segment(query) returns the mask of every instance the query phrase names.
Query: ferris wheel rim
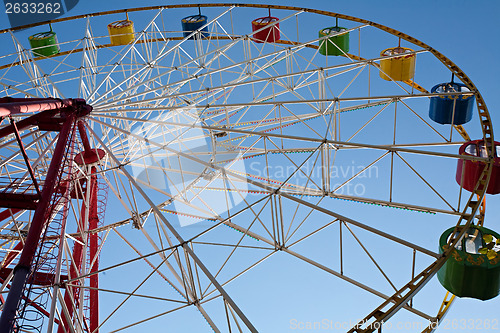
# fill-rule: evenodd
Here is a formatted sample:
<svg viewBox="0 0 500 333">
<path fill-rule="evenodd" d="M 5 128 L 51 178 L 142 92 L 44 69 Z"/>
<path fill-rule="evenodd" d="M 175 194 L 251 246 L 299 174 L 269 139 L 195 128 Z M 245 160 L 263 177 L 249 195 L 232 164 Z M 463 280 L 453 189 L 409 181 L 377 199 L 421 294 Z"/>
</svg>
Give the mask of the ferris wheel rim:
<svg viewBox="0 0 500 333">
<path fill-rule="evenodd" d="M 72 16 L 66 18 L 62 18 L 0 30 L 0 34 L 38 26 L 47 24 L 97 16 L 103 16 L 113 14 L 163 9 L 187 8 L 210 7 L 230 7 L 263 8 L 302 11 L 363 23 L 369 25 L 398 37 L 411 43 L 417 45 L 430 52 L 444 64 L 450 71 L 458 76 L 470 89 L 476 97 L 476 101 L 480 114 L 484 119 L 481 123 L 483 134 L 483 139 L 494 146 L 494 140 L 492 127 L 486 124 L 491 124 L 491 118 L 485 102 L 476 86 L 462 70 L 448 58 L 438 51 L 427 44 L 411 36 L 397 30 L 375 22 L 352 16 L 328 11 L 291 6 L 256 4 L 205 3 L 200 4 L 188 4 L 164 5 L 140 7 L 91 13 Z"/>
<path fill-rule="evenodd" d="M 484 112 L 484 118 L 491 123 L 488 111 L 480 94 L 473 84 L 463 72 L 450 61 L 438 52 L 432 49 L 425 44 L 416 40 L 414 40 L 409 36 L 389 28 L 377 24 L 372 22 L 366 21 L 366 23 L 397 36 L 428 49 L 428 51 L 432 53 L 448 67 L 453 72 L 473 88 L 472 90 L 476 96 L 478 105 L 482 104 Z M 98 13 L 100 15 L 104 15 L 142 10 L 148 10 L 173 8 L 196 7 L 215 7 L 213 6 L 227 7 L 232 6 L 229 4 L 204 4 L 200 5 L 183 5 L 163 6 L 128 9 Z M 269 8 L 291 10 L 299 10 L 302 9 L 297 7 L 281 6 L 256 5 L 235 5 L 238 7 Z M 356 21 L 362 19 L 351 19 L 352 17 L 345 16 L 345 15 L 322 11 L 310 10 L 304 10 L 314 13 L 337 17 L 359 22 L 364 22 L 362 21 Z M 483 131 L 484 139 L 493 140 L 493 133 L 490 126 L 489 128 L 486 123 L 482 121 L 481 124 Z M 53 23 L 73 19 L 81 18 L 94 15 L 95 14 L 88 14 L 86 15 L 76 16 L 68 18 L 49 21 Z M 482 197 L 483 197 L 486 190 L 484 187 L 482 194 L 480 189 L 475 193 Z M 474 215 L 480 205 L 477 204 L 470 215 Z M 24 26 L 27 27 L 36 26 L 48 23 L 46 21 L 39 24 Z M 469 213 L 463 212 L 460 216 L 469 216 Z M 491 167 L 486 169 L 490 170 L 488 176 L 491 174 Z M 486 135 L 491 133 L 491 136 L 487 138 Z M 1 33 L 6 31 L 0 31 Z M 471 196 L 474 196 L 474 192 Z"/>
</svg>

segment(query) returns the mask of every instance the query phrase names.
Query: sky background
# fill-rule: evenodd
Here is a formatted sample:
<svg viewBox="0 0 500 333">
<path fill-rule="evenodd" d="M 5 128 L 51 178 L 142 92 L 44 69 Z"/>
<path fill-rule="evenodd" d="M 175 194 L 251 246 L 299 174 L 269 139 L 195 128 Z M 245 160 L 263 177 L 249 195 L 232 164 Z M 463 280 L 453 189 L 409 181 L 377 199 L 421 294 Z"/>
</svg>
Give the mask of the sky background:
<svg viewBox="0 0 500 333">
<path fill-rule="evenodd" d="M 431 0 L 409 1 L 363 1 L 359 0 L 341 1 L 315 0 L 317 1 L 275 0 L 271 4 L 313 8 L 346 14 L 376 22 L 403 32 L 424 42 L 439 51 L 455 63 L 476 85 L 483 97 L 489 110 L 496 133 L 500 133 L 500 103 L 498 95 L 500 71 L 497 61 L 500 53 L 498 13 L 500 13 L 500 2 L 496 0 L 488 1 L 484 0 L 472 1 L 457 0 L 452 2 Z M 446 318 L 450 321 L 463 319 L 474 320 L 499 319 L 500 298 L 485 302 L 459 299 L 452 307 Z M 80 0 L 79 4 L 66 15 L 70 16 L 108 10 L 146 6 L 175 4 L 174 2 L 150 0 L 141 1 L 123 0 L 108 0 L 104 1 Z M 500 231 L 500 201 L 498 197 L 488 196 L 485 226 Z M 0 28 L 7 28 L 8 21 L 4 13 L 0 11 Z M 454 331 L 451 326 L 441 327 L 438 332 Z M 181 1 L 175 3 L 208 3 L 208 1 Z M 289 332 L 284 326 L 283 329 L 274 328 L 273 332 Z M 246 1 L 250 3 L 262 3 L 262 1 Z"/>
</svg>

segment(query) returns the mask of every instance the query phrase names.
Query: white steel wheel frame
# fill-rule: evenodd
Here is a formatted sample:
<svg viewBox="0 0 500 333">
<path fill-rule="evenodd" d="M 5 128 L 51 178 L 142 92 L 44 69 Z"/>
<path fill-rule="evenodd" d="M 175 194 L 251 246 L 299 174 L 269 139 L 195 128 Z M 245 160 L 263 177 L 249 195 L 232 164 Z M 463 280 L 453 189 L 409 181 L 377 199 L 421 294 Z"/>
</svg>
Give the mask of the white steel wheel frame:
<svg viewBox="0 0 500 333">
<path fill-rule="evenodd" d="M 107 152 L 96 168 L 103 197 L 100 228 L 84 232 L 99 234 L 99 272 L 100 330 L 108 332 L 137 329 L 154 331 L 168 326 L 174 331 L 256 331 L 288 329 L 327 318 L 322 324 L 347 331 L 366 315 L 364 323 L 374 322 L 420 321 L 420 332 L 433 321 L 444 294 L 435 295 L 436 279 L 430 280 L 447 257 L 436 254 L 440 232 L 458 223 L 482 222 L 484 211 L 478 211 L 485 192 L 478 188 L 472 194 L 461 189 L 454 180 L 459 146 L 471 136 L 493 141 L 488 112 L 474 85 L 452 62 L 417 39 L 374 23 L 329 12 L 281 6 L 203 4 L 200 11 L 207 16 L 208 37 L 194 31 L 185 38 L 180 30 L 180 18 L 199 12 L 195 4 L 132 9 L 54 20 L 51 27 L 58 35 L 60 53 L 50 57 L 34 56 L 28 46 L 27 35 L 44 30 L 44 25 L 1 33 L 0 80 L 2 96 L 27 97 L 84 98 L 94 109 L 85 120 L 91 146 Z M 452 73 L 469 88 L 479 104 L 472 122 L 463 126 L 437 125 L 427 118 L 430 86 L 448 80 Z M 77 242 L 87 245 L 75 227 L 85 201 L 80 178 L 90 179 L 88 172 L 70 162 L 73 186 L 79 198 L 65 201 L 68 214 L 60 239 L 54 235 L 50 249 L 57 275 L 67 275 L 73 261 L 72 250 Z M 56 327 L 68 311 L 62 300 L 70 285 L 88 295 L 89 261 L 80 268 L 79 277 L 58 285 L 37 287 L 38 295 L 44 294 L 47 314 L 40 331 Z M 399 45 L 412 48 L 417 61 L 414 81 L 383 81 L 379 76 L 380 50 Z M 6 137 L 0 142 L 1 156 L 0 175 L 3 188 L 30 183 L 15 137 Z M 20 132 L 38 178 L 42 181 L 58 134 L 33 128 Z M 351 51 L 340 56 L 324 56 L 318 53 L 318 30 L 335 24 L 336 16 L 350 35 Z M 20 211 L 0 223 L 3 260 L 22 239 L 32 212 Z M 256 43 L 252 38 L 250 21 L 269 13 L 279 18 L 280 40 L 274 43 Z M 111 46 L 105 24 L 125 18 L 125 11 L 136 26 L 131 44 Z M 87 305 L 75 308 L 70 331 L 86 331 Z M 69 158 L 84 148 L 76 135 Z M 8 293 L 9 276 L 2 286 L 2 293 Z M 333 302 L 315 302 L 319 299 L 332 298 Z M 486 163 L 486 158 L 466 157 Z M 27 116 L 14 116 L 16 122 Z M 490 177 L 486 167 L 483 178 Z M 423 288 L 428 281 L 433 287 Z"/>
</svg>

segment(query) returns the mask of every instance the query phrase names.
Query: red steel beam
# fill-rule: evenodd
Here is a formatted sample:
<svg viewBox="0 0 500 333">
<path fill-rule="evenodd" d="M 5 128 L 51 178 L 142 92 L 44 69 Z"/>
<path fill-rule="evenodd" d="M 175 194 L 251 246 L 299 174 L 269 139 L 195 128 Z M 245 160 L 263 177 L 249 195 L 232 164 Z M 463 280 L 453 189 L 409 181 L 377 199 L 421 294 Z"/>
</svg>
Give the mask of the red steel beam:
<svg viewBox="0 0 500 333">
<path fill-rule="evenodd" d="M 27 280 L 34 257 L 43 231 L 48 221 L 48 217 L 47 210 L 56 186 L 57 178 L 61 163 L 64 156 L 65 150 L 75 117 L 75 113 L 68 113 L 57 142 L 47 174 L 38 206 L 34 213 L 33 220 L 30 227 L 23 251 L 21 255 L 18 263 L 14 270 L 14 274 L 11 287 L 4 306 L 0 319 L 0 333 L 10 333 L 14 325 L 17 308 L 22 297 L 22 292 Z"/>
<path fill-rule="evenodd" d="M 41 307 L 36 303 L 35 303 L 23 296 L 23 298 L 41 313 L 46 316 L 48 317 L 51 315 L 45 309 Z M 0 300 L 2 303 L 3 305 L 4 301 L 4 300 L 2 296 L 0 296 Z M 5 281 L 4 279 L 0 278 L 0 283 L 2 283 L 2 285 Z M 54 323 L 55 321 L 58 325 L 60 323 L 58 319 L 54 319 Z M 10 288 L 10 284 L 8 284 L 7 287 Z"/>
<path fill-rule="evenodd" d="M 61 325 L 59 325 L 57 332 L 59 333 L 70 332 L 68 321 L 71 322 L 74 309 L 78 309 L 80 302 L 79 297 L 81 289 L 67 285 L 64 300 L 68 314 L 63 316 Z M 73 257 L 73 261 L 70 265 L 69 279 L 73 279 L 79 276 L 84 255 L 83 254 L 83 245 L 78 242 L 74 243 L 72 259 Z M 78 225 L 77 232 L 80 233 L 85 229 L 85 225 L 87 206 L 84 198 L 82 204 L 80 218 Z M 84 240 L 80 237 L 75 238 L 84 244 Z M 76 280 L 72 283 L 79 284 L 79 280 Z M 86 198 L 86 192 L 83 197 Z"/>
<path fill-rule="evenodd" d="M 20 149 L 26 164 L 28 170 L 31 177 L 36 190 L 37 194 L 40 195 L 40 191 L 37 180 L 36 180 L 33 169 L 30 162 L 20 135 L 15 122 L 11 116 L 10 119 L 11 123 L 14 128 L 14 133 L 18 142 Z"/>
<path fill-rule="evenodd" d="M 12 98 L 6 100 L 0 101 L 0 116 L 4 117 L 15 114 L 24 113 L 40 112 L 48 110 L 53 110 L 73 106 L 74 101 L 71 99 L 66 99 L 64 100 L 51 98 L 43 99 L 25 99 L 21 98 L 17 99 Z"/>
<path fill-rule="evenodd" d="M 95 166 L 91 166 L 89 171 L 90 173 L 90 180 L 85 193 L 84 198 L 88 198 L 88 211 L 89 215 L 85 217 L 87 205 L 84 199 L 82 205 L 80 221 L 78 227 L 78 233 L 82 230 L 95 230 L 98 226 L 98 186 Z M 90 332 L 98 333 L 99 321 L 99 300 L 98 289 L 99 285 L 98 274 L 92 274 L 89 278 L 90 293 L 89 306 L 89 326 Z M 68 313 L 63 318 L 57 332 L 62 333 L 71 332 L 69 327 L 74 311 L 80 306 L 81 290 L 78 288 L 67 286 L 64 300 Z M 94 163 L 99 156 L 93 148 L 92 150 L 86 131 L 84 121 L 78 121 L 77 125 L 82 143 L 84 147 L 83 153 L 78 155 L 81 159 L 76 158 L 77 162 L 83 166 Z M 89 253 L 90 262 L 94 264 L 90 267 L 90 273 L 96 273 L 99 267 L 98 254 L 98 245 L 99 241 L 97 233 L 87 234 Z M 73 249 L 73 261 L 70 271 L 70 278 L 75 279 L 80 271 L 82 262 L 85 256 L 82 245 L 76 242 Z M 82 238 L 77 239 L 84 242 Z M 88 224 L 85 223 L 87 217 Z"/>
<path fill-rule="evenodd" d="M 64 118 L 60 118 L 60 114 L 64 109 L 77 114 L 74 114 L 78 117 L 84 116 L 90 113 L 92 109 L 83 99 L 68 99 L 60 100 L 51 98 L 47 99 L 30 98 L 26 99 L 0 98 L 0 118 L 10 115 L 28 112 L 38 112 L 31 116 L 21 120 L 16 123 L 18 130 L 22 130 L 26 128 L 37 126 L 46 126 L 47 130 L 60 131 L 58 124 L 64 123 Z M 0 128 L 0 139 L 15 132 L 14 127 L 11 125 Z"/>
<path fill-rule="evenodd" d="M 24 243 L 20 242 L 13 248 L 13 251 L 8 253 L 5 258 L 0 269 L 1 270 L 5 268 L 12 263 L 13 260 L 18 256 L 20 252 L 23 248 L 23 244 Z"/>
<path fill-rule="evenodd" d="M 89 234 L 89 250 L 90 262 L 93 263 L 90 270 L 91 272 L 89 284 L 90 288 L 89 310 L 90 331 L 94 333 L 98 333 L 99 321 L 99 301 L 98 296 L 99 279 L 98 274 L 92 274 L 97 272 L 99 267 L 98 252 L 98 233 Z M 96 169 L 95 165 L 90 167 L 90 183 L 87 188 L 90 192 L 89 212 L 89 222 L 88 229 L 91 230 L 98 228 L 98 211 L 97 207 L 98 203 L 97 197 L 98 191 Z M 94 163 L 94 158 L 90 156 L 96 155 L 96 151 L 92 149 L 86 132 L 84 121 L 79 121 L 78 126 L 80 137 L 85 148 L 83 162 L 87 156 L 89 163 Z"/>
<path fill-rule="evenodd" d="M 12 209 L 5 209 L 4 211 L 0 212 L 0 221 L 2 221 L 12 216 L 18 212 L 22 210 L 18 208 L 14 208 Z"/>
<path fill-rule="evenodd" d="M 28 194 L 6 193 L 0 193 L 0 207 L 6 208 L 10 208 L 14 210 L 20 210 L 24 209 L 29 210 L 35 210 L 37 207 L 37 202 L 40 197 L 38 194 Z"/>
<path fill-rule="evenodd" d="M 45 119 L 51 119 L 61 111 L 57 110 L 48 110 L 33 115 L 27 118 L 21 120 L 16 123 L 17 129 L 20 131 L 29 128 L 37 126 L 39 122 Z M 12 124 L 7 126 L 0 128 L 0 139 L 14 133 L 15 129 Z"/>
<path fill-rule="evenodd" d="M 93 233 L 89 235 L 89 246 L 90 262 L 93 263 L 91 267 L 90 284 L 90 331 L 94 333 L 98 333 L 99 321 L 99 306 L 98 295 L 99 281 L 97 272 L 99 268 L 98 251 L 98 233 Z M 98 211 L 97 206 L 98 202 L 97 197 L 98 192 L 97 183 L 96 166 L 91 166 L 91 194 L 92 200 L 90 203 L 89 230 L 97 229 L 98 225 Z"/>
<path fill-rule="evenodd" d="M 30 277 L 27 281 L 27 283 L 42 286 L 49 286 L 53 284 L 55 276 L 55 274 L 51 273 L 39 272 L 35 272 L 32 277 Z M 0 279 L 6 280 L 9 275 L 12 271 L 13 269 L 3 267 L 5 268 L 0 269 Z M 67 281 L 69 276 L 65 275 L 61 275 L 60 278 L 61 278 L 61 282 Z M 63 283 L 63 287 L 64 289 L 64 285 Z"/>
</svg>

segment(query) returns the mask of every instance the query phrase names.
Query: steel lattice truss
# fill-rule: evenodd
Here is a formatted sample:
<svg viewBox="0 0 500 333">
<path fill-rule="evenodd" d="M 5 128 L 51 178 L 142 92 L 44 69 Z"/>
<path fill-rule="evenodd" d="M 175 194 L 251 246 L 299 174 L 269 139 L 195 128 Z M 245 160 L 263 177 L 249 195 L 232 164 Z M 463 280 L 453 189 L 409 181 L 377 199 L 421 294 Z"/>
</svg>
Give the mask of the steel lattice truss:
<svg viewBox="0 0 500 333">
<path fill-rule="evenodd" d="M 42 331 L 53 326 L 68 332 L 88 332 L 91 291 L 99 290 L 99 331 L 113 332 L 133 328 L 154 331 L 168 325 L 172 330 L 230 332 L 266 330 L 271 327 L 287 327 L 310 309 L 339 322 L 350 312 L 352 322 L 367 315 L 366 322 L 406 318 L 428 324 L 434 320 L 443 295 L 421 290 L 447 258 L 436 253 L 438 236 L 449 225 L 471 223 L 475 215 L 482 219 L 479 209 L 484 193 L 463 191 L 453 179 L 458 158 L 487 162 L 485 158 L 458 155 L 458 147 L 471 136 L 493 141 L 488 112 L 479 93 L 461 70 L 435 50 L 409 36 L 371 22 L 332 13 L 285 7 L 272 8 L 272 15 L 279 17 L 281 39 L 275 43 L 256 43 L 252 38 L 250 20 L 267 14 L 267 6 L 202 6 L 210 36 L 201 39 L 196 31 L 183 38 L 179 20 L 197 9 L 192 6 L 172 6 L 127 10 L 135 25 L 135 39 L 128 45 L 112 46 L 105 30 L 106 23 L 125 18 L 124 10 L 53 21 L 52 28 L 57 32 L 61 53 L 50 57 L 33 57 L 23 32 L 3 31 L 0 77 L 2 96 L 25 97 L 84 98 L 94 111 L 83 118 L 91 147 L 106 152 L 92 171 L 72 162 L 67 178 L 74 193 L 63 198 L 55 212 L 66 211 L 60 226 L 47 234 L 42 244 L 52 244 L 40 255 L 56 273 L 58 282 L 32 286 L 31 296 L 45 311 L 27 308 L 38 316 L 31 323 Z M 466 127 L 435 125 L 427 116 L 430 93 L 424 88 L 448 79 L 452 72 L 468 86 L 478 103 L 478 112 Z M 34 194 L 36 189 L 13 133 L 0 138 L 0 174 L 1 192 Z M 2 268 L 14 268 L 34 211 L 12 208 L 1 212 Z M 59 132 L 33 126 L 19 131 L 37 181 L 42 188 Z M 380 50 L 400 43 L 412 49 L 418 60 L 414 82 L 383 81 L 379 76 Z M 333 25 L 335 16 L 344 21 L 351 39 L 351 52 L 337 57 L 326 57 L 318 53 L 318 29 Z M 97 227 L 89 228 L 90 193 L 85 190 L 93 177 L 98 180 L 99 220 Z M 74 247 L 88 251 L 90 235 L 98 235 L 97 257 L 86 256 L 77 268 Z M 85 149 L 79 134 L 70 139 L 72 156 Z M 336 296 L 331 308 L 315 308 L 315 299 Z M 11 274 L 2 274 L 2 293 L 8 293 Z M 98 289 L 89 286 L 91 275 L 100 277 Z M 32 114 L 17 114 L 12 117 L 18 123 Z M 96 259 L 100 263 L 97 273 L 91 270 Z M 44 27 L 33 27 L 28 32 L 40 32 Z M 19 318 L 19 326 L 32 325 Z M 280 307 L 287 316 L 272 311 Z M 10 124 L 6 117 L 1 124 L 4 128 Z M 488 167 L 481 178 L 488 180 Z M 64 295 L 74 302 L 64 303 Z M 62 321 L 71 323 L 64 330 Z"/>
</svg>

